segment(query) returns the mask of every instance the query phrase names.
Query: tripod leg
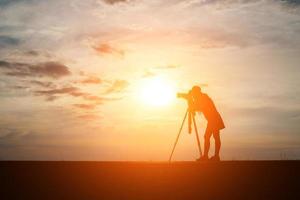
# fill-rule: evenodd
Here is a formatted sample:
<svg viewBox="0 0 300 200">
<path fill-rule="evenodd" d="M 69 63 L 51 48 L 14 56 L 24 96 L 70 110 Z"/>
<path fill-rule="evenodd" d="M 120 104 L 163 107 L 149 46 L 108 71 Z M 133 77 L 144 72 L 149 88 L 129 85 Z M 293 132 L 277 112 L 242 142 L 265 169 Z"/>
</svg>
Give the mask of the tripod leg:
<svg viewBox="0 0 300 200">
<path fill-rule="evenodd" d="M 192 115 L 193 115 L 189 110 L 188 113 L 188 133 L 191 134 L 192 132 Z"/>
<path fill-rule="evenodd" d="M 186 112 L 180 128 L 174 144 L 171 154 L 169 158 L 169 161 L 170 163 L 175 149 L 178 142 L 179 138 L 180 135 L 185 121 L 188 113 L 188 108 Z"/>
<path fill-rule="evenodd" d="M 201 158 L 202 154 L 201 145 L 199 138 L 198 131 L 195 119 L 195 117 L 193 114 L 193 122 L 196 136 L 198 148 L 200 156 Z"/>
</svg>

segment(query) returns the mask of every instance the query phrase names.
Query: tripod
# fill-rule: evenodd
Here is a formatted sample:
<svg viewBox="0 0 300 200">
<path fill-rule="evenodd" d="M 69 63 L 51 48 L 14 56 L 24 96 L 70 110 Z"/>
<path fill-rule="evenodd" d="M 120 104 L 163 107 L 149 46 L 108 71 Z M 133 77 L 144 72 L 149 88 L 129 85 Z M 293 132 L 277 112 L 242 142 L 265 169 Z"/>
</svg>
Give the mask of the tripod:
<svg viewBox="0 0 300 200">
<path fill-rule="evenodd" d="M 188 131 L 190 135 L 192 132 L 192 122 L 194 125 L 195 133 L 200 157 L 202 156 L 201 144 L 200 143 L 197 127 L 195 119 L 195 112 L 189 110 L 191 109 L 187 108 L 186 112 L 177 136 L 172 150 L 171 154 L 169 158 L 169 162 L 171 162 L 172 157 L 175 150 L 177 144 L 185 122 L 187 115 L 188 117 Z"/>
</svg>

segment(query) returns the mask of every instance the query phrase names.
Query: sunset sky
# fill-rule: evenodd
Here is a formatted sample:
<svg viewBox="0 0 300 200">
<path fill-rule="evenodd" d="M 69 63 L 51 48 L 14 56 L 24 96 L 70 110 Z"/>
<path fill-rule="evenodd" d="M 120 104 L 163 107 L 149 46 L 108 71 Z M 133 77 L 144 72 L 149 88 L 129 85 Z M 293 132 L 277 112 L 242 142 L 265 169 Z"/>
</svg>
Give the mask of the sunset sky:
<svg viewBox="0 0 300 200">
<path fill-rule="evenodd" d="M 198 85 L 214 100 L 227 128 L 221 131 L 222 144 L 221 155 L 222 159 L 300 159 L 300 1 L 296 0 L 135 0 L 0 0 L 0 159 L 55 160 L 167 160 L 182 120 L 187 105 L 184 100 L 176 98 L 176 92 L 186 92 L 194 85 Z M 198 157 L 195 136 L 187 134 L 186 126 L 174 155 L 174 160 L 193 160 Z M 202 115 L 198 115 L 197 119 L 202 142 L 206 124 Z"/>
</svg>

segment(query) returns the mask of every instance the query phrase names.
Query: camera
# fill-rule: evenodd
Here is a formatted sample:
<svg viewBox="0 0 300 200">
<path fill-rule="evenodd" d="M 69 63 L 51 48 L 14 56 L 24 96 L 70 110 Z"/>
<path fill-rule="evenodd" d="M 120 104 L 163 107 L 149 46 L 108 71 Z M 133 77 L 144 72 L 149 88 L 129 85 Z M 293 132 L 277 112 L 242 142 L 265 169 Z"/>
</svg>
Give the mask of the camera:
<svg viewBox="0 0 300 200">
<path fill-rule="evenodd" d="M 177 98 L 182 98 L 186 100 L 187 100 L 189 110 L 191 111 L 195 110 L 193 109 L 194 107 L 194 99 L 191 91 L 187 92 L 189 93 L 177 93 Z"/>
<path fill-rule="evenodd" d="M 177 98 L 186 98 L 184 99 L 188 98 L 188 93 L 177 93 Z"/>
<path fill-rule="evenodd" d="M 192 95 L 190 90 L 188 93 L 177 93 L 177 98 L 183 98 L 187 100 L 188 100 L 192 99 Z"/>
</svg>

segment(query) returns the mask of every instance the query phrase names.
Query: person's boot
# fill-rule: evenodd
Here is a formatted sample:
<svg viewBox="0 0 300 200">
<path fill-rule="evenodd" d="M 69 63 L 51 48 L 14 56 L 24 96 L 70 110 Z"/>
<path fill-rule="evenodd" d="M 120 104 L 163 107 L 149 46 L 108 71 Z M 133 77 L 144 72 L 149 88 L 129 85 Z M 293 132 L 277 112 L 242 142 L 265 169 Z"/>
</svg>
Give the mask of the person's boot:
<svg viewBox="0 0 300 200">
<path fill-rule="evenodd" d="M 215 155 L 213 156 L 208 160 L 211 161 L 218 161 L 216 162 L 220 161 L 220 156 L 219 155 Z"/>
<path fill-rule="evenodd" d="M 200 162 L 204 161 L 208 161 L 209 160 L 207 155 L 204 155 L 199 158 L 195 160 L 197 161 L 201 161 Z"/>
</svg>

